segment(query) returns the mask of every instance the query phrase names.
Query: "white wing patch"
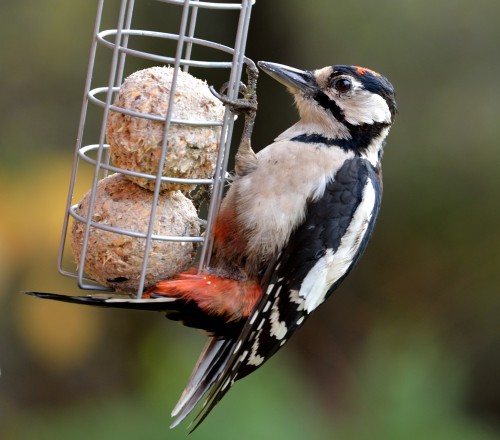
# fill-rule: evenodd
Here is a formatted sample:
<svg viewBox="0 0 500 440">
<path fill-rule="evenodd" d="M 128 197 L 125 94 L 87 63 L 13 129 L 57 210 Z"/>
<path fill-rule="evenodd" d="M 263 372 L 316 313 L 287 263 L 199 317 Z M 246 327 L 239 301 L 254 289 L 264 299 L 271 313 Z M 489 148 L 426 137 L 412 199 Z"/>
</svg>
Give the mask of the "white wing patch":
<svg viewBox="0 0 500 440">
<path fill-rule="evenodd" d="M 300 297 L 304 299 L 305 310 L 310 313 L 318 307 L 325 299 L 327 292 L 334 283 L 343 276 L 350 266 L 358 250 L 370 222 L 376 199 L 376 193 L 372 182 L 369 178 L 364 188 L 362 200 L 355 212 L 350 224 L 340 242 L 340 245 L 335 253 L 332 249 L 328 249 L 323 257 L 316 262 L 303 281 L 299 293 Z"/>
<path fill-rule="evenodd" d="M 294 289 L 295 290 L 290 290 L 289 294 L 289 298 L 291 302 L 297 304 L 297 311 L 303 311 L 305 307 L 305 303 L 304 299 L 300 296 L 299 291 Z"/>
<path fill-rule="evenodd" d="M 299 294 L 304 298 L 305 309 L 309 314 L 320 305 L 324 300 L 327 292 L 332 283 L 329 283 L 329 269 L 334 263 L 334 255 L 332 249 L 328 249 L 323 257 L 317 261 L 313 268 L 308 273 L 302 283 Z"/>
<path fill-rule="evenodd" d="M 285 337 L 287 333 L 287 329 L 285 321 L 280 321 L 279 311 L 278 306 L 278 300 L 276 300 L 273 305 L 271 310 L 270 321 L 271 327 L 270 331 L 271 335 L 275 337 L 277 340 L 281 340 Z"/>
<path fill-rule="evenodd" d="M 252 345 L 252 348 L 247 363 L 248 365 L 252 365 L 257 367 L 261 365 L 264 361 L 265 359 L 261 356 L 257 354 L 258 347 L 259 343 L 259 338 L 262 331 L 262 329 L 260 329 Z"/>
</svg>

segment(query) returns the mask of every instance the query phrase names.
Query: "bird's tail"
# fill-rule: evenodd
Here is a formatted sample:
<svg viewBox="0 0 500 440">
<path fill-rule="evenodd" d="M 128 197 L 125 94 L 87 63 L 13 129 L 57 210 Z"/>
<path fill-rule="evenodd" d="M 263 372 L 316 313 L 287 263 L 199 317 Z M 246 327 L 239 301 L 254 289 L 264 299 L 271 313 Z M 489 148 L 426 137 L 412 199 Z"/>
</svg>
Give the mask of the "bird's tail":
<svg viewBox="0 0 500 440">
<path fill-rule="evenodd" d="M 234 352 L 235 342 L 256 301 L 261 297 L 262 289 L 256 281 L 229 278 L 212 273 L 196 273 L 192 271 L 180 274 L 174 279 L 161 281 L 140 298 L 121 296 L 114 294 L 98 294 L 83 296 L 75 296 L 31 291 L 26 293 L 36 297 L 71 303 L 112 308 L 132 309 L 164 312 L 169 319 L 180 321 L 185 325 L 205 330 L 211 335 L 207 344 L 201 354 L 186 387 L 172 413 L 174 420 L 172 427 L 176 426 L 184 420 L 208 391 L 221 380 L 221 376 Z M 193 430 L 198 426 L 215 405 L 205 405 Z"/>
<path fill-rule="evenodd" d="M 182 422 L 191 412 L 196 405 L 211 387 L 214 382 L 218 379 L 228 360 L 231 354 L 234 343 L 234 339 L 227 339 L 215 337 L 210 337 L 197 362 L 186 387 L 171 414 L 175 419 L 170 427 L 173 428 Z"/>
<path fill-rule="evenodd" d="M 96 294 L 81 296 L 32 291 L 25 291 L 24 293 L 35 297 L 69 303 L 109 308 L 140 310 L 165 313 L 166 317 L 169 319 L 180 322 L 186 326 L 207 331 L 210 335 L 221 336 L 240 330 L 241 323 L 237 322 L 232 322 L 228 323 L 225 316 L 211 315 L 207 314 L 194 300 L 181 296 L 170 296 L 151 293 L 146 294 L 141 298 L 112 294 Z"/>
<path fill-rule="evenodd" d="M 231 353 L 234 342 L 232 337 L 212 336 L 208 341 L 197 362 L 186 387 L 171 414 L 175 419 L 171 426 L 173 428 L 182 422 L 191 412 L 196 405 L 219 377 L 220 373 L 224 368 Z M 76 296 L 29 291 L 26 294 L 41 298 L 71 303 L 104 307 L 144 310 L 166 312 L 167 316 L 176 320 L 175 314 L 187 306 L 184 299 L 163 297 L 136 299 L 123 297 L 122 298 L 98 295 Z"/>
<path fill-rule="evenodd" d="M 40 298 L 53 300 L 70 303 L 103 307 L 130 309 L 154 311 L 160 312 L 174 310 L 179 307 L 180 298 L 161 296 L 153 298 L 141 298 L 141 299 L 123 296 L 111 295 L 96 295 L 76 296 L 61 294 L 31 291 L 25 291 L 26 294 Z"/>
<path fill-rule="evenodd" d="M 215 335 L 226 335 L 233 325 L 248 317 L 255 303 L 261 295 L 261 287 L 256 281 L 245 279 L 235 279 L 212 272 L 197 273 L 193 270 L 178 274 L 175 278 L 160 281 L 153 287 L 144 293 L 141 298 L 115 294 L 92 294 L 84 296 L 77 296 L 30 291 L 24 293 L 40 298 L 79 304 L 115 308 L 132 309 L 165 312 L 168 318 L 182 322 L 187 326 L 203 329 Z"/>
</svg>

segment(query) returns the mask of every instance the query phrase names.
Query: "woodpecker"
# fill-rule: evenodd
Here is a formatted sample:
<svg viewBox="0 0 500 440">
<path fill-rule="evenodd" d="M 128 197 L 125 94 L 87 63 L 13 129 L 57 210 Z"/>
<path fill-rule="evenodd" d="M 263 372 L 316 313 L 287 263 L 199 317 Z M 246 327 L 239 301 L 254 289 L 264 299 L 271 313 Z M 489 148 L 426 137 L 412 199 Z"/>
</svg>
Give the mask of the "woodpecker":
<svg viewBox="0 0 500 440">
<path fill-rule="evenodd" d="M 140 299 L 93 296 L 72 296 L 32 292 L 27 293 L 44 298 L 94 305 L 162 311 L 170 318 L 207 331 L 209 338 L 184 391 L 172 414 L 176 427 L 205 395 L 203 407 L 195 418 L 193 430 L 200 424 L 236 381 L 255 371 L 283 346 L 312 313 L 325 301 L 351 271 L 367 246 L 379 212 L 382 192 L 381 161 L 387 136 L 396 114 L 395 92 L 392 85 L 384 76 L 372 70 L 356 66 L 336 65 L 312 71 L 298 69 L 275 63 L 260 62 L 259 67 L 291 91 L 300 116 L 299 121 L 279 135 L 274 142 L 257 153 L 252 150 L 247 129 L 236 156 L 235 173 L 212 230 L 214 245 L 209 267 L 201 273 L 192 270 L 159 282 Z M 253 125 L 256 107 L 255 95 L 251 95 L 238 103 L 246 107 L 249 125 Z"/>
</svg>

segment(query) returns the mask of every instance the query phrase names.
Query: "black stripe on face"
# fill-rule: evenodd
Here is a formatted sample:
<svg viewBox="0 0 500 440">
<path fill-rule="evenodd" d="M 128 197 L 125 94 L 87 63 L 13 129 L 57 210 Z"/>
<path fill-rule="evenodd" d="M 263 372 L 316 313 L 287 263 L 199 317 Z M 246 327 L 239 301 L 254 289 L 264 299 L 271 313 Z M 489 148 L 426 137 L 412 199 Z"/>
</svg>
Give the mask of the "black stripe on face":
<svg viewBox="0 0 500 440">
<path fill-rule="evenodd" d="M 335 145 L 347 151 L 353 151 L 357 153 L 361 150 L 366 149 L 371 143 L 374 138 L 378 137 L 384 128 L 391 125 L 388 123 L 375 122 L 370 124 L 366 123 L 358 125 L 354 125 L 346 121 L 344 113 L 334 100 L 330 99 L 325 93 L 319 91 L 312 98 L 324 109 L 330 112 L 335 119 L 346 127 L 351 135 L 351 139 L 331 139 L 318 135 L 301 135 L 292 139 L 300 142 L 313 143 L 322 143 L 326 145 Z M 323 140 L 319 141 L 320 137 Z"/>
<path fill-rule="evenodd" d="M 341 109 L 334 100 L 330 99 L 324 92 L 318 91 L 312 98 L 324 109 L 331 112 L 331 113 L 335 118 L 338 121 L 346 125 L 348 124 L 345 121 L 345 116 Z"/>
<path fill-rule="evenodd" d="M 373 139 L 379 136 L 381 132 L 388 124 L 376 123 L 372 124 L 359 126 L 351 126 L 354 128 L 350 132 L 352 137 L 349 139 L 341 139 L 329 138 L 319 134 L 303 134 L 296 136 L 291 139 L 293 141 L 311 144 L 322 144 L 328 146 L 336 146 L 347 152 L 352 151 L 357 155 L 361 154 L 363 150 L 367 149 Z"/>
<path fill-rule="evenodd" d="M 337 139 L 329 138 L 319 134 L 302 134 L 290 139 L 293 141 L 304 143 L 313 144 L 321 144 L 329 146 L 338 146 L 342 149 L 341 140 Z"/>
</svg>

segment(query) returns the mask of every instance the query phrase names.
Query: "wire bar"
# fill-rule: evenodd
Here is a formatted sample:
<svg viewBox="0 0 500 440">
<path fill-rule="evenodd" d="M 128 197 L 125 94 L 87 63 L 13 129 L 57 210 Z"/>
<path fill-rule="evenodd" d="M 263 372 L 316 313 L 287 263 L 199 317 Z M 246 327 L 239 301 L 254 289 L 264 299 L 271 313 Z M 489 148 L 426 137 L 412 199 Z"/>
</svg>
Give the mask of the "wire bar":
<svg viewBox="0 0 500 440">
<path fill-rule="evenodd" d="M 139 178 L 144 178 L 152 180 L 157 179 L 156 175 L 149 174 L 120 168 L 104 163 L 100 165 L 102 169 L 116 173 L 120 173 L 126 175 Z M 176 178 L 165 176 L 161 176 L 161 182 L 169 182 L 183 184 L 208 185 L 213 184 L 213 179 L 189 178 Z M 93 165 L 97 165 L 97 161 L 88 156 L 87 153 L 100 149 L 98 144 L 93 145 L 89 145 L 80 149 L 78 153 L 82 159 Z M 103 149 L 107 150 L 110 146 L 105 144 Z"/>
</svg>

